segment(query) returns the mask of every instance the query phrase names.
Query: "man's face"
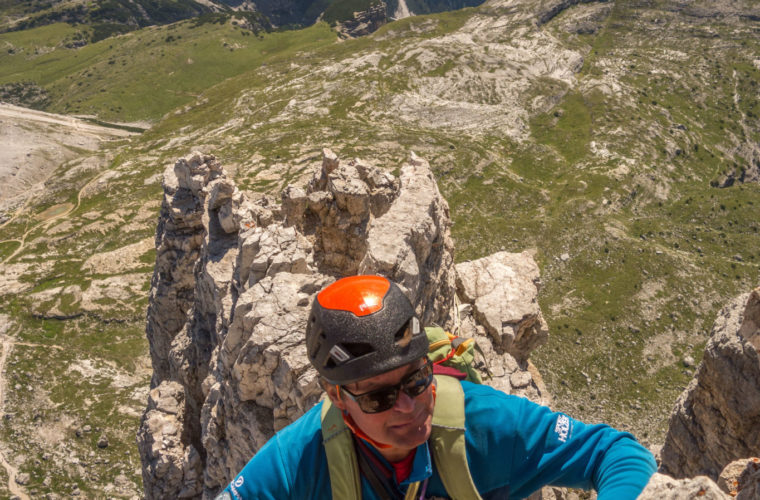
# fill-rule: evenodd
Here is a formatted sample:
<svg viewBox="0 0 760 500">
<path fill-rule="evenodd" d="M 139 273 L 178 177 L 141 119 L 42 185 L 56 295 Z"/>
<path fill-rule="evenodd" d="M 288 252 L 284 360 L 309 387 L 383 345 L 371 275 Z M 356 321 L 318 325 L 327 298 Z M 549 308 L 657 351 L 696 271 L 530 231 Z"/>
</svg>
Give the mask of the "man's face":
<svg viewBox="0 0 760 500">
<path fill-rule="evenodd" d="M 389 410 L 378 413 L 365 413 L 343 390 L 338 401 L 335 386 L 329 388 L 328 393 L 333 403 L 341 409 L 347 411 L 359 428 L 375 441 L 390 445 L 394 448 L 383 455 L 391 455 L 391 460 L 395 459 L 394 455 L 399 455 L 399 459 L 428 439 L 432 429 L 432 417 L 434 404 L 432 384 L 414 399 L 401 390 L 394 406 Z M 346 386 L 352 393 L 357 395 L 396 384 L 413 372 L 424 366 L 426 360 L 422 359 L 388 372 Z"/>
</svg>

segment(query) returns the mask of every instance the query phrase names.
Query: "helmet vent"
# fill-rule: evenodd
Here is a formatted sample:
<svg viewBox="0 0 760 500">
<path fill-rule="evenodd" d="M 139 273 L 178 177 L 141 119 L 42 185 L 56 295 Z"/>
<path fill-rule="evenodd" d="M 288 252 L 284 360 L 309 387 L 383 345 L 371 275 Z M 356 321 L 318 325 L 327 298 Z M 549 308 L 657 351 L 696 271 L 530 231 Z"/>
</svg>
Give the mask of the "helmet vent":
<svg viewBox="0 0 760 500">
<path fill-rule="evenodd" d="M 321 349 L 321 342 L 316 342 L 312 348 L 309 352 L 309 359 L 314 360 L 318 354 Z"/>
<path fill-rule="evenodd" d="M 329 352 L 330 355 L 326 363 L 326 367 L 332 367 L 340 365 L 354 358 L 358 358 L 374 351 L 373 347 L 367 343 L 343 343 L 338 345 L 334 345 Z"/>
<path fill-rule="evenodd" d="M 311 360 L 315 359 L 318 356 L 319 352 L 322 348 L 323 343 L 327 340 L 324 331 L 320 331 L 317 338 L 314 342 L 312 346 L 308 353 Z"/>
<path fill-rule="evenodd" d="M 345 343 L 341 345 L 345 350 L 349 352 L 353 357 L 357 358 L 365 355 L 370 353 L 374 350 L 371 344 L 367 343 Z"/>
<path fill-rule="evenodd" d="M 407 346 L 411 341 L 413 336 L 418 334 L 420 331 L 419 321 L 416 317 L 412 317 L 402 328 L 398 330 L 394 336 L 395 344 L 402 348 Z"/>
</svg>

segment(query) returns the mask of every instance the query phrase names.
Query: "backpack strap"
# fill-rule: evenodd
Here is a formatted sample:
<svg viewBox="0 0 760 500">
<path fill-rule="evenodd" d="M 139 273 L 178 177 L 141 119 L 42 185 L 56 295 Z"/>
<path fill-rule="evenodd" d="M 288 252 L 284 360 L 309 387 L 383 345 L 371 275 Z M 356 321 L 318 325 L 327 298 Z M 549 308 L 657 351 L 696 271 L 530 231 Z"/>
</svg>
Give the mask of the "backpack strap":
<svg viewBox="0 0 760 500">
<path fill-rule="evenodd" d="M 432 425 L 432 431 L 429 441 L 432 450 L 434 462 L 448 495 L 455 500 L 482 500 L 471 476 L 466 454 L 465 431 L 465 415 L 464 392 L 458 379 L 446 376 L 436 376 L 436 385 L 437 401 L 434 410 Z"/>
<path fill-rule="evenodd" d="M 350 429 L 344 423 L 340 410 L 332 405 L 329 399 L 324 399 L 321 414 L 321 423 L 324 448 L 327 456 L 332 492 L 332 499 L 337 500 L 357 500 L 362 498 L 358 464 Z"/>
</svg>

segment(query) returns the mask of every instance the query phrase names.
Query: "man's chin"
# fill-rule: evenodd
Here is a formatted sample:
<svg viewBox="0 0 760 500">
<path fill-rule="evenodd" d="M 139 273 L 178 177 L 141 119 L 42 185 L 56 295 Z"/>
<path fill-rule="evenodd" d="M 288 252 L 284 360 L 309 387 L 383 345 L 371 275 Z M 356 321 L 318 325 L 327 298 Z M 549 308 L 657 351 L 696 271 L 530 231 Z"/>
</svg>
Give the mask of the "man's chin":
<svg viewBox="0 0 760 500">
<path fill-rule="evenodd" d="M 390 430 L 395 437 L 394 441 L 400 445 L 407 448 L 413 448 L 418 446 L 427 441 L 432 431 L 432 416 L 430 416 L 421 424 L 415 423 L 411 423 L 407 426 L 393 427 Z"/>
</svg>

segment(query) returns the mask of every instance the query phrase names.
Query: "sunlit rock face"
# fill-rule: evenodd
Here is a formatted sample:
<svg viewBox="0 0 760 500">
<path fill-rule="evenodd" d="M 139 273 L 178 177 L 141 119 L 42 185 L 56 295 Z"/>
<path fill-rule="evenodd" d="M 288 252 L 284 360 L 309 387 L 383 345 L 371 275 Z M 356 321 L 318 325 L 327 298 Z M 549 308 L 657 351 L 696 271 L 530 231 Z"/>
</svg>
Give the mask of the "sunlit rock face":
<svg viewBox="0 0 760 500">
<path fill-rule="evenodd" d="M 548 398 L 527 358 L 531 350 L 545 341 L 548 332 L 537 304 L 538 268 L 531 255 L 501 253 L 455 267 L 448 205 L 441 195 L 427 161 L 413 154 L 397 176 L 362 160 L 341 161 L 332 151 L 324 150 L 322 166 L 305 187 L 289 186 L 283 191 L 280 202 L 240 191 L 213 156 L 196 153 L 181 159 L 164 174 L 164 199 L 156 236 L 157 254 L 146 328 L 151 347 L 154 371 L 149 401 L 138 434 L 146 496 L 152 498 L 213 497 L 275 432 L 295 420 L 322 397 L 316 374 L 306 358 L 304 332 L 308 313 L 316 292 L 338 278 L 355 274 L 382 274 L 398 283 L 415 306 L 424 325 L 439 325 L 468 337 L 475 337 L 484 354 L 478 365 L 491 371 L 490 385 L 543 403 Z M 499 273 L 483 272 L 489 265 Z"/>
<path fill-rule="evenodd" d="M 721 310 L 715 323 L 701 363 L 694 378 L 679 398 L 671 415 L 668 434 L 662 452 L 662 471 L 679 478 L 704 474 L 715 480 L 726 465 L 738 459 L 756 456 L 760 447 L 760 358 L 757 353 L 760 346 L 760 287 L 735 299 Z"/>
</svg>

